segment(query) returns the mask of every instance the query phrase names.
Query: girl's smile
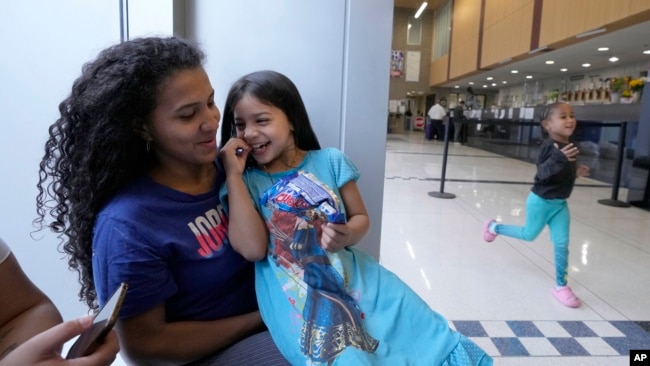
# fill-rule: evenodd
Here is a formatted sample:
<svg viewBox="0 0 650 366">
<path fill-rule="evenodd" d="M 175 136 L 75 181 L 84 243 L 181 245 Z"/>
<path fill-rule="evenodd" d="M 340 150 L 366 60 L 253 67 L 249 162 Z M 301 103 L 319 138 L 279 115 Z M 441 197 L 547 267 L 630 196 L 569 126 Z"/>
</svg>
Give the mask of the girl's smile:
<svg viewBox="0 0 650 366">
<path fill-rule="evenodd" d="M 284 171 L 295 166 L 303 154 L 296 148 L 293 133 L 293 126 L 282 110 L 274 106 L 260 102 L 257 98 L 250 95 L 244 95 L 234 107 L 234 126 L 237 138 L 243 139 L 252 147 L 251 153 L 256 162 L 270 172 Z"/>
</svg>

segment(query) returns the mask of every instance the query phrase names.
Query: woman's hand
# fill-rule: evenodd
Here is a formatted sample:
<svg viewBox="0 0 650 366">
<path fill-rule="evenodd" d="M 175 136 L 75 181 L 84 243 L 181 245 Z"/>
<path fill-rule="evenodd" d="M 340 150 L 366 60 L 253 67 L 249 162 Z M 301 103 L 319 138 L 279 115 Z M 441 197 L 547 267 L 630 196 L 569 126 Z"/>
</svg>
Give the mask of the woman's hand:
<svg viewBox="0 0 650 366">
<path fill-rule="evenodd" d="M 92 325 L 93 319 L 90 315 L 74 320 L 64 322 L 38 334 L 20 345 L 0 361 L 0 365 L 4 366 L 15 365 L 52 366 L 58 365 L 91 366 L 109 365 L 115 360 L 116 356 L 120 349 L 117 336 L 113 331 L 109 332 L 104 342 L 98 349 L 88 356 L 69 360 L 64 359 L 58 350 L 62 349 L 63 344 L 87 329 Z"/>
</svg>

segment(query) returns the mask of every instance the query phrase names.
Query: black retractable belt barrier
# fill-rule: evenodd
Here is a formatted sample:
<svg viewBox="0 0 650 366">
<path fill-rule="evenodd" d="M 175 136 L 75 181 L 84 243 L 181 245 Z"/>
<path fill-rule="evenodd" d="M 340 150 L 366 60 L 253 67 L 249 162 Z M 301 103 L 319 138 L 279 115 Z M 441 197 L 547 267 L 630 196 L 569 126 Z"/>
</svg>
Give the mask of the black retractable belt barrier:
<svg viewBox="0 0 650 366">
<path fill-rule="evenodd" d="M 611 196 L 611 199 L 604 199 L 598 200 L 598 203 L 609 206 L 618 207 L 622 207 L 626 208 L 631 206 L 629 203 L 618 200 L 618 194 L 620 182 L 623 159 L 625 151 L 625 144 L 626 136 L 627 122 L 621 122 L 618 139 L 618 143 L 617 160 Z"/>
</svg>

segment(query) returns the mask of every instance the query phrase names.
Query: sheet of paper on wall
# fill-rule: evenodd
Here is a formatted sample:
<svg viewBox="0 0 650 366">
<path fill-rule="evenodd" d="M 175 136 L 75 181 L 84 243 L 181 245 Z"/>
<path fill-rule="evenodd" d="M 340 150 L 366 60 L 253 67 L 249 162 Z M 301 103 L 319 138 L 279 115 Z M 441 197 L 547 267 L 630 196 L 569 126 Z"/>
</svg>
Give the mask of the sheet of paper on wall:
<svg viewBox="0 0 650 366">
<path fill-rule="evenodd" d="M 420 68 L 420 51 L 407 51 L 406 58 L 406 70 L 405 81 L 412 82 L 419 82 Z"/>
<path fill-rule="evenodd" d="M 394 113 L 396 113 L 398 109 L 398 101 L 396 100 L 390 100 L 389 103 L 389 112 Z"/>
</svg>

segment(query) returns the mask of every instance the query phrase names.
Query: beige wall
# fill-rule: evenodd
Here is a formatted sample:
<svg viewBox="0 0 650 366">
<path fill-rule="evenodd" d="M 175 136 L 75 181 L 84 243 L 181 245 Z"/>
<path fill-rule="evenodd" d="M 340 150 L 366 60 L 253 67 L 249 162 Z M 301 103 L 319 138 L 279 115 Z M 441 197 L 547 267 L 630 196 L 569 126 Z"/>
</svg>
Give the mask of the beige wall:
<svg viewBox="0 0 650 366">
<path fill-rule="evenodd" d="M 485 9 L 481 63 L 481 67 L 484 68 L 497 64 L 504 60 L 524 54 L 530 51 L 534 2 L 533 0 L 485 0 Z"/>
<path fill-rule="evenodd" d="M 575 35 L 604 26 L 610 31 L 627 27 L 650 19 L 650 0 L 542 0 L 541 6 L 535 15 L 535 0 L 455 0 L 453 18 L 450 51 L 447 56 L 429 62 L 429 85 L 436 86 L 451 80 L 469 76 L 483 69 L 495 68 L 505 63 L 532 57 L 529 53 L 534 46 L 539 47 L 547 46 L 551 48 L 564 47 L 580 41 Z M 483 28 L 480 30 L 481 12 L 483 12 Z M 539 28 L 535 29 L 534 19 L 538 19 Z"/>
<path fill-rule="evenodd" d="M 578 34 L 601 27 L 607 24 L 619 22 L 625 22 L 626 18 L 650 9 L 650 0 L 573 0 L 569 1 L 563 0 L 544 0 L 541 23 L 540 36 L 540 45 L 549 45 L 573 37 Z"/>
<path fill-rule="evenodd" d="M 405 77 L 394 78 L 390 78 L 389 99 L 406 99 L 406 92 L 415 91 L 420 91 L 426 94 L 429 90 L 429 67 L 431 56 L 433 17 L 433 10 L 424 11 L 420 18 L 422 19 L 422 34 L 420 46 L 412 45 L 407 45 L 407 26 L 409 17 L 414 15 L 415 10 L 403 8 L 395 8 L 393 16 L 393 30 L 392 49 L 406 51 L 420 51 L 420 73 L 418 82 L 409 82 L 405 81 Z"/>
<path fill-rule="evenodd" d="M 456 0 L 454 4 L 451 38 L 450 55 L 449 78 L 452 79 L 476 70 L 478 60 L 479 38 L 480 27 L 481 7 L 476 5 L 477 0 Z"/>
</svg>

